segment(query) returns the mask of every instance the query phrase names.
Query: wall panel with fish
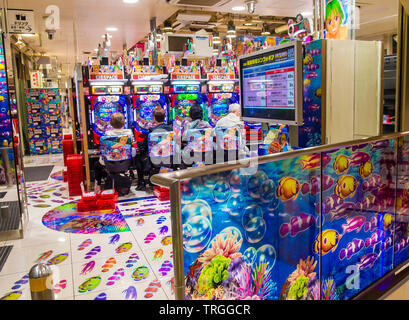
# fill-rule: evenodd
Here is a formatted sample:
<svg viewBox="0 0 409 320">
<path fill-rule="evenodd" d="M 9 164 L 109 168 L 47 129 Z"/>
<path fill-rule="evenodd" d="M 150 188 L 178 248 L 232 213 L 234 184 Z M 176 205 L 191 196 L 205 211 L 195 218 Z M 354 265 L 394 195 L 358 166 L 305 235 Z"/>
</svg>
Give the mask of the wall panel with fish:
<svg viewBox="0 0 409 320">
<path fill-rule="evenodd" d="M 293 300 L 320 299 L 329 300 L 353 298 L 364 291 L 376 281 L 409 259 L 409 177 L 409 137 L 393 139 L 377 140 L 347 147 L 337 147 L 325 152 L 295 157 L 258 165 L 252 173 L 253 166 L 185 180 L 182 185 L 181 208 L 183 241 L 185 290 L 185 299 L 289 299 Z"/>
<path fill-rule="evenodd" d="M 306 280 L 319 288 L 318 261 L 313 252 L 313 243 L 318 234 L 319 221 L 318 217 L 320 196 L 319 181 L 320 155 L 309 156 L 260 165 L 255 174 L 247 175 L 245 171 L 234 171 L 192 179 L 183 183 L 182 198 L 182 210 L 183 238 L 186 285 L 185 299 L 277 299 L 281 297 L 296 299 L 304 289 Z"/>
</svg>

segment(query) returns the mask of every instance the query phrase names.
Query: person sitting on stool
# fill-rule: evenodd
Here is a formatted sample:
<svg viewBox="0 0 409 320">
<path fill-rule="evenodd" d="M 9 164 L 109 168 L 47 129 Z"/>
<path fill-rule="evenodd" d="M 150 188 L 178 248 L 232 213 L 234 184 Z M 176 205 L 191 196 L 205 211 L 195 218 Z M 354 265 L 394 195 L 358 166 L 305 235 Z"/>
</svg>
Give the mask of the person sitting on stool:
<svg viewBox="0 0 409 320">
<path fill-rule="evenodd" d="M 138 143 L 138 151 L 136 157 L 138 177 L 138 187 L 135 189 L 138 191 L 142 191 L 146 190 L 146 186 L 150 184 L 149 178 L 149 174 L 151 167 L 149 159 L 148 140 L 149 135 L 153 132 L 160 130 L 169 131 L 169 132 L 173 131 L 173 126 L 165 124 L 166 112 L 162 107 L 156 107 L 153 111 L 153 120 L 154 118 L 153 127 L 149 131 L 147 137 L 142 141 Z"/>
<path fill-rule="evenodd" d="M 125 116 L 121 113 L 113 113 L 110 119 L 110 124 L 113 129 L 105 132 L 105 135 L 110 136 L 129 136 L 134 143 L 134 136 L 132 130 L 128 129 L 124 129 L 125 123 Z M 95 164 L 95 192 L 99 192 L 101 188 L 102 178 L 106 177 L 105 168 L 105 164 L 100 155 L 99 161 Z M 132 147 L 132 157 L 135 157 L 136 150 Z"/>
</svg>

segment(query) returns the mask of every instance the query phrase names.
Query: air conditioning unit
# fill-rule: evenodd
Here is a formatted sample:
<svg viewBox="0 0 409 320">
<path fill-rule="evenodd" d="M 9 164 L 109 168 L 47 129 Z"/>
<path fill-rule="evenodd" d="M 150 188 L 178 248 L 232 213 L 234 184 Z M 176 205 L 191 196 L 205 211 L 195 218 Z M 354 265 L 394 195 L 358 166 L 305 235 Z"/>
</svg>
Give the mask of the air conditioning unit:
<svg viewBox="0 0 409 320">
<path fill-rule="evenodd" d="M 210 9 L 208 8 L 213 8 L 213 9 L 227 4 L 228 3 L 232 1 L 233 0 L 168 0 L 168 4 L 169 3 L 173 5 L 189 7 L 196 7 L 205 8 Z"/>
<path fill-rule="evenodd" d="M 181 56 L 184 52 L 185 47 L 189 38 L 193 41 L 193 45 L 194 47 L 193 52 L 189 55 L 192 57 L 211 57 L 213 54 L 213 49 L 211 45 L 211 36 L 206 33 L 200 32 L 193 34 L 165 34 L 162 38 L 160 47 L 162 55 L 170 55 Z"/>
</svg>

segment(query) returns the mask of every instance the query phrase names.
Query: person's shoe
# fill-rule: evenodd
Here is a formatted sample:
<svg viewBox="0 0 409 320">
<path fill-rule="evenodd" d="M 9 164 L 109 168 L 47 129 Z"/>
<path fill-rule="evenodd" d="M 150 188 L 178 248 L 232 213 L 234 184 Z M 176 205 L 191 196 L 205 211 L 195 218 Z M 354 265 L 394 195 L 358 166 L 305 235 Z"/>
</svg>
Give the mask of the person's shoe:
<svg viewBox="0 0 409 320">
<path fill-rule="evenodd" d="M 145 185 L 138 185 L 138 187 L 134 190 L 139 191 L 145 191 L 146 189 Z"/>
<path fill-rule="evenodd" d="M 153 189 L 151 185 L 147 185 L 145 189 L 145 192 L 149 194 L 153 194 Z"/>
</svg>

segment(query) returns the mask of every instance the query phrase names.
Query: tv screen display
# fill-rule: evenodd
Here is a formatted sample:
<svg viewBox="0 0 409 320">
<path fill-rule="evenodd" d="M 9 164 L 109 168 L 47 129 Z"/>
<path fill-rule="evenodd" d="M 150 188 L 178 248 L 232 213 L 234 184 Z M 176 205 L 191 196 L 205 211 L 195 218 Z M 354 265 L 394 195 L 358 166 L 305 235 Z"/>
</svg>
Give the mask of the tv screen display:
<svg viewBox="0 0 409 320">
<path fill-rule="evenodd" d="M 298 125 L 302 125 L 302 48 L 300 42 L 296 41 L 244 56 L 240 58 L 240 88 L 242 111 L 242 116 L 245 121 Z"/>
</svg>

